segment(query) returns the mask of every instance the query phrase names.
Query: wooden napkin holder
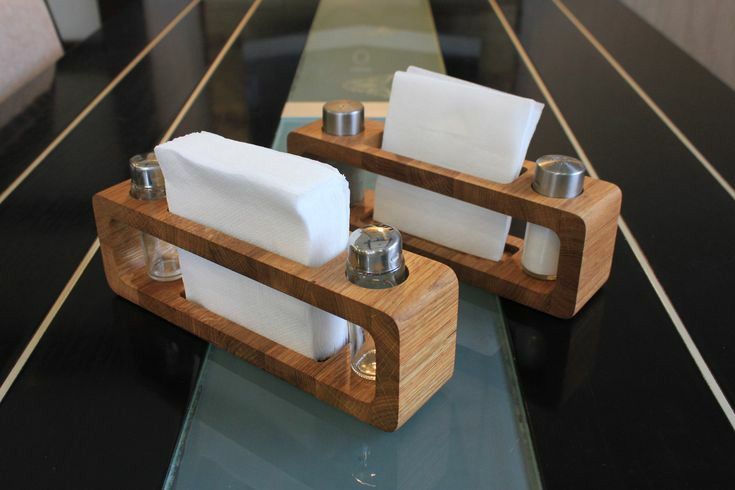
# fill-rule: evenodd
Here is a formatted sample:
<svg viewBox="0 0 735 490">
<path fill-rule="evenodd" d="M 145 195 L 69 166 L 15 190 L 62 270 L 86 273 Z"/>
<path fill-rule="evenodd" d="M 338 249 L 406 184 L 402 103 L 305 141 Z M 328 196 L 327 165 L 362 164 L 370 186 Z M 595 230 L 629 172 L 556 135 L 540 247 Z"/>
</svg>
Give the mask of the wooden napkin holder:
<svg viewBox="0 0 735 490">
<path fill-rule="evenodd" d="M 560 318 L 572 318 L 608 279 L 611 267 L 621 202 L 621 191 L 614 184 L 597 179 L 585 177 L 583 194 L 573 199 L 548 198 L 535 192 L 531 187 L 535 164 L 526 160 L 520 176 L 511 184 L 500 184 L 382 150 L 383 121 L 366 120 L 364 131 L 354 136 L 332 136 L 322 131 L 322 121 L 318 120 L 292 131 L 288 136 L 288 152 L 320 160 L 346 164 L 470 203 L 554 230 L 560 238 L 560 254 L 556 280 L 536 279 L 523 272 L 520 262 L 524 240 L 509 235 L 501 261 L 493 261 L 451 249 L 402 232 L 404 248 L 449 265 L 461 280 L 527 306 Z M 365 201 L 351 209 L 351 224 L 354 228 L 372 221 L 372 193 L 366 193 Z"/>
<path fill-rule="evenodd" d="M 166 200 L 140 201 L 129 196 L 130 182 L 126 181 L 94 195 L 93 206 L 107 281 L 115 293 L 205 340 L 253 364 L 353 416 L 386 431 L 394 431 L 407 421 L 453 374 L 455 354 L 458 301 L 458 283 L 455 274 L 445 265 L 410 252 L 404 252 L 409 275 L 405 282 L 391 289 L 373 290 L 354 285 L 345 278 L 346 253 L 318 268 L 310 268 L 168 212 Z M 141 244 L 141 232 L 150 234 L 284 293 L 363 327 L 373 336 L 376 345 L 377 373 L 375 382 L 362 379 L 350 370 L 349 345 L 327 361 L 317 362 L 234 323 L 186 299 L 182 281 L 156 282 L 147 275 Z"/>
</svg>

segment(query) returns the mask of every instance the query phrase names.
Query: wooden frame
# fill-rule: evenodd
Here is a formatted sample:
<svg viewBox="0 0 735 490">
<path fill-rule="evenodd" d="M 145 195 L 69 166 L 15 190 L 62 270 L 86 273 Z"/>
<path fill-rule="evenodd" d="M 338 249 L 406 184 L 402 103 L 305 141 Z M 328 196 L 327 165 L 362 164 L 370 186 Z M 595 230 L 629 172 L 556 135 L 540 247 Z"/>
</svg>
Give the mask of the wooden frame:
<svg viewBox="0 0 735 490">
<path fill-rule="evenodd" d="M 552 229 L 560 237 L 560 255 L 556 280 L 548 281 L 534 278 L 523 272 L 520 263 L 523 240 L 510 236 L 503 257 L 497 262 L 464 253 L 403 233 L 405 248 L 449 265 L 462 280 L 517 302 L 561 318 L 571 318 L 608 279 L 611 266 L 621 202 L 621 191 L 612 183 L 586 177 L 583 194 L 573 199 L 560 199 L 545 197 L 532 190 L 534 163 L 525 161 L 522 174 L 511 184 L 500 184 L 381 150 L 383 122 L 367 120 L 365 130 L 356 136 L 332 136 L 322 131 L 322 121 L 318 120 L 292 131 L 288 136 L 288 151 L 294 154 L 346 164 L 448 196 Z M 351 226 L 360 226 L 372 220 L 372 206 L 369 193 L 365 202 L 352 208 Z"/>
<path fill-rule="evenodd" d="M 345 254 L 318 268 L 310 268 L 170 213 L 166 201 L 138 201 L 129 196 L 130 182 L 126 181 L 94 195 L 93 205 L 107 282 L 117 294 L 217 346 L 279 377 L 322 400 L 385 431 L 397 430 L 453 375 L 456 342 L 458 283 L 455 275 L 447 266 L 409 252 L 404 253 L 410 277 L 396 288 L 381 290 L 364 289 L 349 282 L 344 273 Z M 372 334 L 376 344 L 377 374 L 375 383 L 362 379 L 350 370 L 348 347 L 324 362 L 316 362 L 186 300 L 182 281 L 156 282 L 147 276 L 140 240 L 141 230 L 310 304 L 360 325 Z"/>
</svg>

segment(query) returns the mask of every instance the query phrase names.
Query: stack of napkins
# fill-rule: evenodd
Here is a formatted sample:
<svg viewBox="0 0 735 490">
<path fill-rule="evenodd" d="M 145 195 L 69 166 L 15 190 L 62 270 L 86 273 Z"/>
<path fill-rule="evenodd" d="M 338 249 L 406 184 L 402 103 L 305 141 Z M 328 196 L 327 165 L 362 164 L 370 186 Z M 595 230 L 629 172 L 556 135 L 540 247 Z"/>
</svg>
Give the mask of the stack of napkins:
<svg viewBox="0 0 735 490">
<path fill-rule="evenodd" d="M 330 165 L 202 132 L 190 134 L 156 147 L 155 152 L 164 173 L 169 208 L 171 212 L 311 267 L 321 266 L 346 250 L 349 228 L 349 191 L 346 179 Z M 187 298 L 228 319 L 313 359 L 326 359 L 346 344 L 347 328 L 344 320 L 188 252 L 180 250 L 181 267 Z"/>
<path fill-rule="evenodd" d="M 543 104 L 450 77 L 410 66 L 406 72 L 397 72 L 394 77 L 384 132 L 382 148 L 388 151 L 501 183 L 509 183 L 518 177 L 531 139 L 543 109 Z M 463 252 L 498 261 L 502 255 L 510 224 L 510 217 L 436 193 L 380 176 L 376 182 L 374 219 L 388 223 L 408 233 Z"/>
</svg>

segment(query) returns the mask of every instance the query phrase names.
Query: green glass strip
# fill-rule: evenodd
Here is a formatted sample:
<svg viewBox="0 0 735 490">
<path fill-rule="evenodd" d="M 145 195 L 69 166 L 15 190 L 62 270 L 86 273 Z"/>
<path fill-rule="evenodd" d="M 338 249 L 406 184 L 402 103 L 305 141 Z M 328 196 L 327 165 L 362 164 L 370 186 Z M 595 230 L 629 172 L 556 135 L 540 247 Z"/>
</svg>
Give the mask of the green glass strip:
<svg viewBox="0 0 735 490">
<path fill-rule="evenodd" d="M 360 422 L 280 380 L 217 348 L 209 348 L 164 487 L 176 489 L 220 488 L 342 488 L 358 487 L 415 489 L 466 488 L 529 489 L 541 488 L 510 348 L 497 297 L 463 284 L 460 291 L 457 357 L 454 377 L 397 433 L 385 433 Z M 323 101 L 338 98 L 352 98 L 364 101 L 387 102 L 393 72 L 415 65 L 444 73 L 431 11 L 426 0 L 391 1 L 323 0 L 319 7 L 290 94 L 289 103 Z M 282 118 L 272 148 L 284 151 L 288 131 L 314 120 L 310 117 Z"/>
</svg>

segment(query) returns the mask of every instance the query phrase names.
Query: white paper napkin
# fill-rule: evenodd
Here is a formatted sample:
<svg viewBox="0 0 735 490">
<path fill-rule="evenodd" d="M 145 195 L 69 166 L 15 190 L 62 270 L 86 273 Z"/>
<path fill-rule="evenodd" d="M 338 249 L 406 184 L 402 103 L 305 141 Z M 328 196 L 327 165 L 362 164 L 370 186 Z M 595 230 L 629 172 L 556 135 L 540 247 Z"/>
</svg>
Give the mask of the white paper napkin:
<svg viewBox="0 0 735 490">
<path fill-rule="evenodd" d="M 245 143 L 237 142 L 209 133 L 194 133 L 155 147 L 155 152 L 164 173 L 169 208 L 172 212 L 311 267 L 323 265 L 345 250 L 349 231 L 349 190 L 345 178 L 329 165 Z M 214 312 L 313 359 L 323 359 L 333 354 L 346 343 L 346 321 L 188 252 L 180 250 L 181 267 L 187 298 Z"/>
<path fill-rule="evenodd" d="M 501 183 L 509 183 L 518 177 L 527 149 L 543 108 L 544 104 L 411 66 L 407 72 L 397 72 L 394 78 L 382 146 L 385 150 Z M 458 250 L 492 260 L 498 260 L 502 255 L 510 223 L 509 217 L 468 203 L 383 177 L 377 177 L 374 219 L 393 225 L 406 232 Z"/>
</svg>

